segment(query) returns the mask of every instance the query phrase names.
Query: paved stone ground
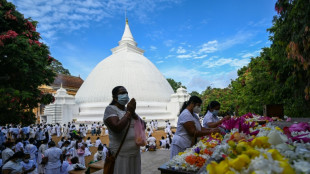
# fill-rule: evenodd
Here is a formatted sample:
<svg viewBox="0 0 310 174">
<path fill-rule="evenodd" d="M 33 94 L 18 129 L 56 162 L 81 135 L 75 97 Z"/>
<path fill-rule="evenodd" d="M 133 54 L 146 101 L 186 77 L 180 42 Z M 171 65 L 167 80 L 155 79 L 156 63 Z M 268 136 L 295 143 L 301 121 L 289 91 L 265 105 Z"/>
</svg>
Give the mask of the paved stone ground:
<svg viewBox="0 0 310 174">
<path fill-rule="evenodd" d="M 160 174 L 160 172 L 158 169 L 160 166 L 170 160 L 170 152 L 169 150 L 165 150 L 157 149 L 156 151 L 152 151 L 144 152 L 141 154 L 141 170 L 142 174 Z"/>
</svg>

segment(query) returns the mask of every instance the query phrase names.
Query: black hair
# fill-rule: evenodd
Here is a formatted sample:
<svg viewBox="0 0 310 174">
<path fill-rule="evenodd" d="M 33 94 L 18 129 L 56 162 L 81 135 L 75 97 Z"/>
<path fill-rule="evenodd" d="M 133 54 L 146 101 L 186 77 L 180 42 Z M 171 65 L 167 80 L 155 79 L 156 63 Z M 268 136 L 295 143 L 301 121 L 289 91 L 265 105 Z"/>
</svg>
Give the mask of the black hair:
<svg viewBox="0 0 310 174">
<path fill-rule="evenodd" d="M 4 145 L 6 146 L 4 147 L 10 147 L 14 146 L 14 143 L 12 142 L 7 141 L 7 143 L 6 141 Z"/>
<path fill-rule="evenodd" d="M 88 137 L 87 140 L 91 139 L 92 138 Z"/>
<path fill-rule="evenodd" d="M 9 161 L 13 159 L 20 158 L 24 158 L 25 155 L 24 152 L 18 151 L 20 152 L 17 152 L 12 156 L 5 162 L 4 162 L 5 164 L 8 160 Z"/>
<path fill-rule="evenodd" d="M 110 104 L 111 105 L 115 105 L 116 103 L 117 102 L 113 99 L 116 97 L 117 97 L 118 93 L 120 88 L 125 88 L 122 86 L 117 86 L 113 88 L 112 93 L 112 98 L 113 98 Z"/>
<path fill-rule="evenodd" d="M 35 141 L 35 139 L 34 138 L 30 138 L 29 141 L 29 143 L 33 144 Z"/>
<path fill-rule="evenodd" d="M 79 158 L 75 156 L 76 157 L 71 158 L 71 163 L 74 164 L 78 163 L 79 162 Z"/>
<path fill-rule="evenodd" d="M 103 146 L 101 144 L 99 145 L 97 150 L 100 151 L 98 150 L 103 150 Z"/>
<path fill-rule="evenodd" d="M 211 101 L 207 107 L 206 113 L 203 115 L 207 114 L 208 111 L 215 108 L 216 106 L 220 106 L 220 103 L 217 101 Z"/>
<path fill-rule="evenodd" d="M 201 104 L 202 102 L 202 100 L 197 96 L 191 96 L 189 100 L 185 102 L 184 103 L 181 109 L 179 114 L 181 114 L 185 108 L 189 105 L 193 103 L 193 104 L 197 104 L 197 103 Z"/>
<path fill-rule="evenodd" d="M 56 145 L 54 141 L 50 141 L 48 144 L 48 147 L 55 147 Z"/>
<path fill-rule="evenodd" d="M 63 146 L 67 144 L 70 145 L 70 142 L 69 141 L 65 141 L 60 148 L 65 147 Z"/>
<path fill-rule="evenodd" d="M 43 140 L 43 144 L 49 143 L 48 142 L 48 138 L 46 138 Z"/>
</svg>

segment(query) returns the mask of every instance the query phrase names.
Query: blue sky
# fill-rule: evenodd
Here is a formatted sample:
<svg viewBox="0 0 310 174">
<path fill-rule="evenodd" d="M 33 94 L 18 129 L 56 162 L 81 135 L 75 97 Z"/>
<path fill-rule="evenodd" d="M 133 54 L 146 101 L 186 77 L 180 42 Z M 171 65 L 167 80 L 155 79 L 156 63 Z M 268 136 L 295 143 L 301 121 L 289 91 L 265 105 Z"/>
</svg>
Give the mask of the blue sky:
<svg viewBox="0 0 310 174">
<path fill-rule="evenodd" d="M 110 49 L 116 47 L 124 31 L 125 19 L 124 14 L 126 8 L 130 27 L 133 35 L 139 47 L 145 50 L 145 56 L 156 65 L 165 77 L 180 81 L 187 87 L 189 92 L 194 90 L 201 92 L 208 86 L 223 88 L 230 84 L 230 79 L 235 79 L 237 75 L 237 70 L 248 63 L 251 57 L 259 55 L 261 48 L 270 46 L 269 33 L 265 30 L 272 26 L 272 19 L 276 13 L 274 9 L 275 0 L 219 0 L 215 1 L 207 0 L 89 0 L 11 0 L 24 15 L 39 22 L 37 30 L 41 33 L 43 41 L 50 47 L 51 55 L 57 59 L 75 76 L 79 75 L 85 80 L 90 72 L 98 63 L 111 54 Z"/>
</svg>

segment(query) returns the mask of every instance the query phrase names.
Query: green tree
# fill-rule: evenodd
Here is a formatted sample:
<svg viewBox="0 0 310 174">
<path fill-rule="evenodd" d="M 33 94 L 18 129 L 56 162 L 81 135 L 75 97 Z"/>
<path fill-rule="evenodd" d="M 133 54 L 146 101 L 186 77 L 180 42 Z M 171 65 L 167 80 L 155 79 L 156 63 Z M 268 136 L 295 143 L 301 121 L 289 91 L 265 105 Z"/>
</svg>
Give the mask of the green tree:
<svg viewBox="0 0 310 174">
<path fill-rule="evenodd" d="M 55 59 L 51 64 L 50 66 L 53 71 L 57 74 L 60 74 L 71 75 L 68 69 L 65 69 L 62 64 L 62 63 Z"/>
<path fill-rule="evenodd" d="M 31 18 L 25 19 L 22 14 L 18 12 L 13 4 L 8 2 L 5 0 L 0 0 L 0 75 L 1 73 L 0 82 L 0 122 L 2 125 L 8 123 L 18 123 L 29 124 L 34 122 L 35 118 L 34 113 L 31 111 L 40 103 L 47 104 L 53 101 L 53 96 L 49 94 L 43 94 L 38 88 L 39 85 L 44 84 L 49 85 L 54 81 L 55 74 L 49 67 L 54 60 L 49 54 L 49 50 L 47 46 L 39 41 L 41 35 L 36 30 L 36 26 L 37 22 L 30 19 Z"/>
<path fill-rule="evenodd" d="M 279 0 L 276 4 L 276 10 L 279 14 L 273 18 L 273 25 L 269 30 L 271 34 L 270 40 L 272 41 L 271 49 L 272 59 L 271 66 L 275 80 L 278 84 L 276 92 L 278 98 L 282 98 L 285 106 L 285 111 L 289 116 L 310 117 L 310 103 L 309 99 L 310 85 L 310 32 L 309 28 L 310 24 L 310 2 L 306 0 Z"/>
<path fill-rule="evenodd" d="M 181 87 L 185 88 L 186 90 L 186 87 L 182 85 L 182 83 L 181 82 L 177 82 L 173 79 L 169 78 L 167 78 L 167 80 L 171 86 L 175 93 L 177 89 Z"/>
<path fill-rule="evenodd" d="M 196 91 L 193 91 L 189 94 L 192 96 L 196 96 L 200 97 L 202 95 Z"/>
<path fill-rule="evenodd" d="M 231 114 L 234 112 L 235 104 L 236 101 L 234 95 L 230 86 L 226 88 L 223 89 L 219 88 L 211 88 L 209 85 L 206 90 L 202 92 L 201 99 L 202 97 L 203 103 L 202 108 L 202 112 L 205 113 L 210 102 L 213 101 L 217 101 L 221 104 L 220 115 L 226 115 L 224 114 L 229 113 Z"/>
</svg>

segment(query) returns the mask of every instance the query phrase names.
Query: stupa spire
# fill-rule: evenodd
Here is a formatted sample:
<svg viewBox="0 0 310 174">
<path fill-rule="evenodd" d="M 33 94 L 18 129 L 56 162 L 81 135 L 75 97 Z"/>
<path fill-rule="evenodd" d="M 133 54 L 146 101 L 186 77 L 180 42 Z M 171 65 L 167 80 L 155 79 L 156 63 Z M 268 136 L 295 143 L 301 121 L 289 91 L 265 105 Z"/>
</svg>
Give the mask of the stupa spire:
<svg viewBox="0 0 310 174">
<path fill-rule="evenodd" d="M 128 43 L 132 45 L 137 46 L 137 44 L 134 39 L 131 32 L 128 22 L 128 18 L 126 18 L 125 28 L 124 31 L 121 41 L 120 40 L 119 45 L 121 45 L 125 43 Z"/>
<path fill-rule="evenodd" d="M 121 40 L 117 43 L 120 45 L 112 49 L 111 50 L 113 54 L 123 51 L 130 52 L 134 52 L 139 54 L 143 54 L 144 52 L 145 51 L 137 47 L 137 44 L 134 39 L 130 30 L 128 20 L 126 17 L 125 27 L 123 35 Z"/>
</svg>

